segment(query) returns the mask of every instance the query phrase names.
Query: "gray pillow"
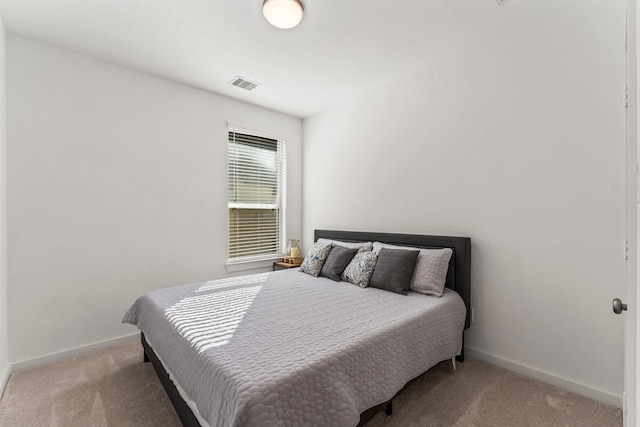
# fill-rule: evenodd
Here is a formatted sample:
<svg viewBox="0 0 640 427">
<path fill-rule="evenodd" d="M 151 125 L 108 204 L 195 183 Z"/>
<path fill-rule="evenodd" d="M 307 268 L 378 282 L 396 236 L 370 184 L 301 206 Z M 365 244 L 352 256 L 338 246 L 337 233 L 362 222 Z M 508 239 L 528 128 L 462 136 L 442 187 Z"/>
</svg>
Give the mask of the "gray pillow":
<svg viewBox="0 0 640 427">
<path fill-rule="evenodd" d="M 308 252 L 299 269 L 301 271 L 316 277 L 320 274 L 321 269 L 331 249 L 331 245 L 329 244 L 316 243 Z"/>
<path fill-rule="evenodd" d="M 444 290 L 449 264 L 453 252 L 452 248 L 432 249 L 407 247 L 391 245 L 378 242 L 373 242 L 373 251 L 379 253 L 381 248 L 387 248 L 407 250 L 419 250 L 419 253 L 413 276 L 410 285 L 410 290 L 424 294 L 438 297 L 442 296 Z"/>
<path fill-rule="evenodd" d="M 347 266 L 341 276 L 342 280 L 349 282 L 363 288 L 367 287 L 374 269 L 377 259 L 377 255 L 372 251 L 367 251 L 363 249 L 359 249 L 358 252 Z"/>
<path fill-rule="evenodd" d="M 418 250 L 410 250 L 381 248 L 369 285 L 371 287 L 382 289 L 401 294 L 407 295 L 419 252 Z"/>
<path fill-rule="evenodd" d="M 348 248 L 354 248 L 361 249 L 361 248 L 369 251 L 372 250 L 373 245 L 372 242 L 346 242 L 335 240 L 320 238 L 316 243 L 331 244 L 334 246 L 340 246 Z"/>
<path fill-rule="evenodd" d="M 335 281 L 341 281 L 340 277 L 343 272 L 358 250 L 355 248 L 352 249 L 340 246 L 333 246 L 328 255 L 324 264 L 321 269 L 320 276 L 323 276 Z"/>
</svg>

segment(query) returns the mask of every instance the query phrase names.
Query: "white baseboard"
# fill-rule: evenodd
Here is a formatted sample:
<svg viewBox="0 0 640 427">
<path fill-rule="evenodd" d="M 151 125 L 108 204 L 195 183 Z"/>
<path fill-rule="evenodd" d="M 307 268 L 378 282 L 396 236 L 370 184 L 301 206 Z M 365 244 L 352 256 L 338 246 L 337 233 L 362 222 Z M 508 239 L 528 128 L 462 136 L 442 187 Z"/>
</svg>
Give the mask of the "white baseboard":
<svg viewBox="0 0 640 427">
<path fill-rule="evenodd" d="M 622 396 L 616 395 L 606 391 L 575 382 L 565 378 L 527 366 L 501 358 L 467 347 L 465 347 L 465 356 L 481 360 L 534 379 L 569 391 L 600 402 L 622 408 Z"/>
<path fill-rule="evenodd" d="M 137 333 L 129 335 L 94 343 L 79 347 L 27 360 L 11 363 L 9 370 L 9 374 L 12 373 L 42 365 L 48 363 L 79 355 L 103 349 L 108 347 L 135 341 L 140 339 L 140 333 Z"/>
<path fill-rule="evenodd" d="M 11 373 L 11 367 L 12 366 L 8 365 L 4 373 L 1 373 L 0 382 L 0 398 L 2 398 L 5 389 L 9 378 Z"/>
</svg>

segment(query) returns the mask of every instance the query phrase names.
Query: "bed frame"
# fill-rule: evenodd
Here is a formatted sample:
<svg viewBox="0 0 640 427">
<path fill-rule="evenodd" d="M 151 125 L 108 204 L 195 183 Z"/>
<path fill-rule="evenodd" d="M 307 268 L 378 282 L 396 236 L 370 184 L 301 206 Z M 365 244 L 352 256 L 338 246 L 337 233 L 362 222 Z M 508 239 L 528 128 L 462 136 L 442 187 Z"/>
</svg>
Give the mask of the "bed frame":
<svg viewBox="0 0 640 427">
<path fill-rule="evenodd" d="M 449 266 L 445 286 L 457 292 L 462 298 L 467 309 L 465 324 L 465 331 L 470 325 L 470 293 L 471 239 L 467 237 L 435 236 L 423 235 L 326 230 L 314 230 L 314 241 L 320 238 L 352 242 L 377 241 L 394 245 L 427 248 L 451 248 L 453 253 Z M 152 364 L 184 427 L 200 427 L 198 420 L 190 408 L 179 393 L 175 385 L 164 368 L 160 360 L 146 340 L 142 332 L 141 339 L 144 351 L 144 361 Z M 392 400 L 362 412 L 359 426 L 364 424 L 383 408 L 389 416 L 392 412 Z M 464 362 L 464 332 L 463 335 L 463 347 L 460 355 L 456 356 L 456 360 Z"/>
</svg>

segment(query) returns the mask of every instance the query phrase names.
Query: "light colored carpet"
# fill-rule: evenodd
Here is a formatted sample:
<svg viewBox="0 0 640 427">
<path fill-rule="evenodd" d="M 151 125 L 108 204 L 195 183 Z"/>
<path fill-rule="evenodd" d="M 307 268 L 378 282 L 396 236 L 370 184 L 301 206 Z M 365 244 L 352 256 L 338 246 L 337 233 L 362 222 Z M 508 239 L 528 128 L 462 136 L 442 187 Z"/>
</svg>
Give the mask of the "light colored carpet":
<svg viewBox="0 0 640 427">
<path fill-rule="evenodd" d="M 0 426 L 58 426 L 62 427 L 85 426 L 181 426 L 179 421 L 151 365 L 142 361 L 142 349 L 139 343 L 129 343 L 93 353 L 53 363 L 13 374 L 0 401 Z M 394 414 L 387 417 L 382 411 L 367 423 L 367 427 L 391 426 L 406 427 L 410 426 L 431 427 L 569 426 L 622 427 L 622 414 L 620 409 L 602 404 L 521 376 L 477 360 L 468 359 L 453 373 L 449 362 L 444 362 L 433 368 L 394 399 Z"/>
</svg>

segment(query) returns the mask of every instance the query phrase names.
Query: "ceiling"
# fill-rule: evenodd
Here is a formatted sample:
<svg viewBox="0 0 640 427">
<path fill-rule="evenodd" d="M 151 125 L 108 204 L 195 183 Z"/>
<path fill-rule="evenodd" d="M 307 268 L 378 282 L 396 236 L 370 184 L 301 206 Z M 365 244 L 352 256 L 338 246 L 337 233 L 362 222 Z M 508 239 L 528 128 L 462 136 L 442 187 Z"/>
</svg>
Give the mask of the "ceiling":
<svg viewBox="0 0 640 427">
<path fill-rule="evenodd" d="M 0 0 L 0 12 L 7 30 L 36 40 L 71 49 L 145 72 L 304 118 L 313 115 L 352 98 L 416 73 L 425 72 L 435 62 L 455 53 L 456 47 L 505 37 L 537 18 L 546 18 L 559 3 L 555 0 L 512 0 L 501 3 L 496 0 L 305 0 L 305 15 L 301 24 L 292 30 L 278 30 L 267 23 L 261 14 L 262 0 Z M 250 92 L 228 84 L 237 75 L 259 83 L 259 87 Z"/>
</svg>

